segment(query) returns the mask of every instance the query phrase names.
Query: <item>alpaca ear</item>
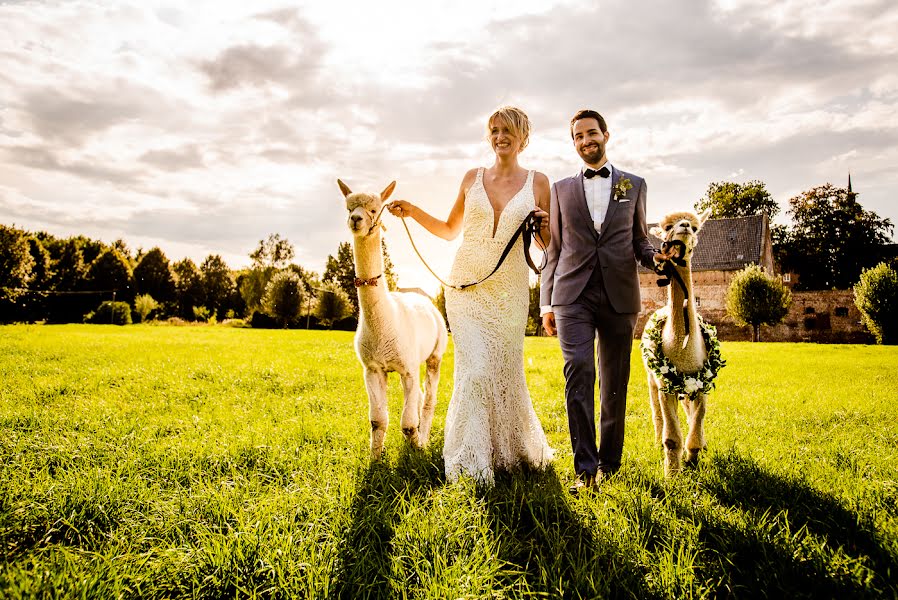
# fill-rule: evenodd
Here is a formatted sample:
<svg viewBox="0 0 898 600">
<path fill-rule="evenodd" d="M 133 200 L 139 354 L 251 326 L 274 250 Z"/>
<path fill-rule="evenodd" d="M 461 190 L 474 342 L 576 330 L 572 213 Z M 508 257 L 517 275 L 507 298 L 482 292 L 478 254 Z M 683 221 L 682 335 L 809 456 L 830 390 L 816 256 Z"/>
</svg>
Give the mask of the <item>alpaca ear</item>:
<svg viewBox="0 0 898 600">
<path fill-rule="evenodd" d="M 338 178 L 337 182 L 340 189 L 344 196 L 345 197 L 349 196 L 352 192 L 348 186 L 343 182 L 339 179 Z"/>
<path fill-rule="evenodd" d="M 392 181 L 380 194 L 382 202 L 383 201 L 387 200 L 394 190 L 396 186 L 396 181 Z"/>
<path fill-rule="evenodd" d="M 654 226 L 649 229 L 649 233 L 654 236 L 660 239 L 663 239 L 663 230 L 658 226 Z"/>
<path fill-rule="evenodd" d="M 700 216 L 699 214 L 699 226 L 701 227 L 708 218 L 710 218 L 711 214 L 712 214 L 712 210 L 709 208 L 704 211 Z"/>
</svg>

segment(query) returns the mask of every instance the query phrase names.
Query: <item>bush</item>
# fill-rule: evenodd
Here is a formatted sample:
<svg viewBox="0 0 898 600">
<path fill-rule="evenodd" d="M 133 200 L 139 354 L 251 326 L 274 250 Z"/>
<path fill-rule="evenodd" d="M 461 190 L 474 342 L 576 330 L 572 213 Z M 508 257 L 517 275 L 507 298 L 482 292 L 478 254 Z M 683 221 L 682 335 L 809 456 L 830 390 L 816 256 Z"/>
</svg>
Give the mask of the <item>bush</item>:
<svg viewBox="0 0 898 600">
<path fill-rule="evenodd" d="M 855 303 L 861 313 L 863 323 L 875 335 L 878 344 L 898 344 L 898 271 L 892 266 L 884 262 L 862 272 L 859 282 L 854 286 Z"/>
<path fill-rule="evenodd" d="M 751 264 L 736 274 L 731 282 L 726 294 L 726 308 L 728 315 L 741 325 L 751 325 L 753 332 L 753 341 L 760 341 L 760 324 L 776 325 L 785 318 L 792 301 L 791 293 L 779 279 L 768 274 L 758 265 Z"/>
<path fill-rule="evenodd" d="M 99 324 L 130 325 L 132 322 L 130 305 L 126 302 L 114 301 L 105 301 L 100 304 L 96 310 L 85 316 L 86 323 Z"/>
<path fill-rule="evenodd" d="M 136 296 L 134 303 L 134 311 L 138 317 L 137 322 L 142 322 L 146 321 L 148 316 L 155 311 L 160 308 L 160 304 L 149 294 L 144 294 Z"/>
<path fill-rule="evenodd" d="M 277 319 L 261 311 L 254 311 L 250 319 L 250 325 L 252 328 L 265 329 L 272 329 L 279 328 L 280 325 Z"/>
</svg>

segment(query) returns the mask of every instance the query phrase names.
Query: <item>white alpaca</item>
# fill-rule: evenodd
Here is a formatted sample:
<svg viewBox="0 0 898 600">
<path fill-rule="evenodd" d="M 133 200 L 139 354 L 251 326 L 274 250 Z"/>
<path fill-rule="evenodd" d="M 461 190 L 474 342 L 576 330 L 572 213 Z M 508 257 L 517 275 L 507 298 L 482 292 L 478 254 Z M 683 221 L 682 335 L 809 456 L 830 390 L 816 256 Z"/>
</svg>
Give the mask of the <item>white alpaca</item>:
<svg viewBox="0 0 898 600">
<path fill-rule="evenodd" d="M 441 359 L 447 345 L 448 335 L 443 317 L 430 300 L 420 294 L 389 292 L 383 278 L 384 262 L 382 253 L 380 216 L 385 202 L 397 184 L 393 181 L 380 195 L 352 192 L 342 181 L 337 180 L 349 212 L 347 224 L 353 235 L 355 268 L 360 314 L 355 340 L 355 349 L 362 364 L 369 403 L 371 434 L 370 445 L 372 460 L 382 457 L 385 436 L 389 420 L 386 389 L 388 372 L 398 372 L 402 382 L 404 401 L 401 424 L 404 435 L 413 446 L 420 448 L 428 442 L 435 406 Z M 419 375 L 421 363 L 426 363 L 426 377 L 423 403 Z"/>
<path fill-rule="evenodd" d="M 663 445 L 665 453 L 665 475 L 669 476 L 680 471 L 683 441 L 678 415 L 677 400 L 681 401 L 686 413 L 688 426 L 685 448 L 686 464 L 695 464 L 705 445 L 703 426 L 707 396 L 718 368 L 723 366 L 713 327 L 703 323 L 698 315 L 692 291 L 691 258 L 697 242 L 697 233 L 711 212 L 707 211 L 699 216 L 689 212 L 678 212 L 667 215 L 650 232 L 664 241 L 662 252 L 669 257 L 669 264 L 679 275 L 680 282 L 673 276 L 668 291 L 668 304 L 654 313 L 647 323 L 641 342 L 643 359 L 646 369 L 656 442 Z M 664 320 L 659 339 L 654 325 Z M 710 336 L 711 349 L 706 345 L 705 336 Z"/>
</svg>

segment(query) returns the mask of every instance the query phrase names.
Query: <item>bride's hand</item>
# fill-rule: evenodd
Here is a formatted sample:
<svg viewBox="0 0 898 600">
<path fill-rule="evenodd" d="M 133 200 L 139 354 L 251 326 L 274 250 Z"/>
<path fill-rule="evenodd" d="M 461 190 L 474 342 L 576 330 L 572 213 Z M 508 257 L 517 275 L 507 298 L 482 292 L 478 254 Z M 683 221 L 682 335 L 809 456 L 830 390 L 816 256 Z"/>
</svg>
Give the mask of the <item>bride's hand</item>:
<svg viewBox="0 0 898 600">
<path fill-rule="evenodd" d="M 412 210 L 416 207 L 411 203 L 404 200 L 395 200 L 387 206 L 387 210 L 393 215 L 401 218 L 411 216 Z"/>
<path fill-rule="evenodd" d="M 540 220 L 540 231 L 547 231 L 549 228 L 549 213 L 548 213 L 537 206 L 534 210 L 534 216 Z"/>
</svg>

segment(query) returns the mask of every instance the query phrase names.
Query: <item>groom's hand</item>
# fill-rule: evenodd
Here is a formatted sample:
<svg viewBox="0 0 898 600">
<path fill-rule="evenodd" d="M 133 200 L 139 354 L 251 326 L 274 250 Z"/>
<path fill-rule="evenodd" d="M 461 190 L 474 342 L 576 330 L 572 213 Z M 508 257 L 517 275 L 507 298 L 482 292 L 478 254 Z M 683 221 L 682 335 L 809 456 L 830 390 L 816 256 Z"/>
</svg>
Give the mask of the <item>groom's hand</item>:
<svg viewBox="0 0 898 600">
<path fill-rule="evenodd" d="M 551 336 L 555 336 L 557 332 L 556 326 L 555 317 L 553 312 L 547 312 L 542 317 L 542 321 L 543 327 L 547 334 Z"/>
</svg>

